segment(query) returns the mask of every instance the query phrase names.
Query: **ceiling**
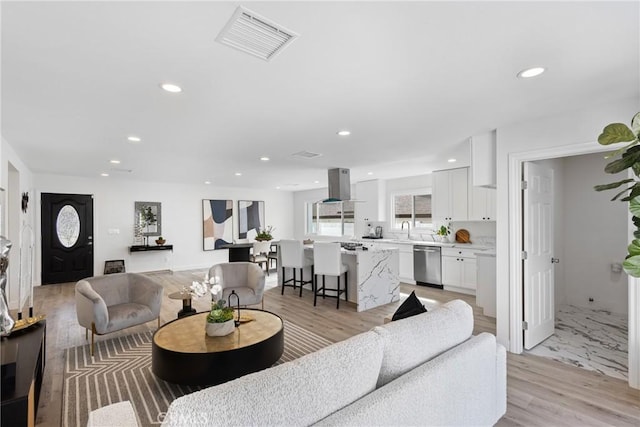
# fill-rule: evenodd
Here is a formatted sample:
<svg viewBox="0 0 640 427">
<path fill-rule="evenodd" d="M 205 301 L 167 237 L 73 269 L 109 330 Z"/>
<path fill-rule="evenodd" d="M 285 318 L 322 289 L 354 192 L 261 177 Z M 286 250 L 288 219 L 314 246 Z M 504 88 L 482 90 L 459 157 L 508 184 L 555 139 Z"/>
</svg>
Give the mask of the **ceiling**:
<svg viewBox="0 0 640 427">
<path fill-rule="evenodd" d="M 638 2 L 196 2 L 1 2 L 2 135 L 33 172 L 96 177 L 109 172 L 108 180 L 134 179 L 223 186 L 297 191 L 327 186 L 327 168 L 350 168 L 352 181 L 417 175 L 468 163 L 468 137 L 509 124 L 638 95 L 640 45 Z M 301 35 L 269 63 L 214 41 L 239 4 Z M 549 68 L 542 76 L 526 80 L 515 77 L 518 72 L 535 64 Z M 174 95 L 158 88 L 163 81 L 181 85 L 183 92 Z M 302 150 L 323 154 L 310 160 L 291 156 Z M 126 140 L 129 135 L 139 136 L 143 142 L 134 145 Z M 343 128 L 353 132 L 348 138 L 336 135 Z"/>
</svg>

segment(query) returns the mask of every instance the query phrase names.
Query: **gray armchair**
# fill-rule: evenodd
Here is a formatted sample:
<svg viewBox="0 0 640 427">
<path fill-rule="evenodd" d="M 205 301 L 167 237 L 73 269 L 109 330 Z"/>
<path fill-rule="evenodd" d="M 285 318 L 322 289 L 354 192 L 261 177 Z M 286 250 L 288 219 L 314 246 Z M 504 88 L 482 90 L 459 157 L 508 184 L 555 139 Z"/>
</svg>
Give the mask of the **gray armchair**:
<svg viewBox="0 0 640 427">
<path fill-rule="evenodd" d="M 160 311 L 163 293 L 163 287 L 144 275 L 132 273 L 120 273 L 83 279 L 77 282 L 75 290 L 77 319 L 80 325 L 91 331 L 91 354 L 94 354 L 94 334 L 101 335 L 145 323 L 157 318 L 160 327 Z"/>
<path fill-rule="evenodd" d="M 249 262 L 232 262 L 217 264 L 210 268 L 209 273 L 210 280 L 214 281 L 222 287 L 223 291 L 222 297 L 226 302 L 233 289 L 237 295 L 242 306 L 261 304 L 264 310 L 263 298 L 265 283 L 265 276 L 263 270 L 256 264 Z"/>
</svg>

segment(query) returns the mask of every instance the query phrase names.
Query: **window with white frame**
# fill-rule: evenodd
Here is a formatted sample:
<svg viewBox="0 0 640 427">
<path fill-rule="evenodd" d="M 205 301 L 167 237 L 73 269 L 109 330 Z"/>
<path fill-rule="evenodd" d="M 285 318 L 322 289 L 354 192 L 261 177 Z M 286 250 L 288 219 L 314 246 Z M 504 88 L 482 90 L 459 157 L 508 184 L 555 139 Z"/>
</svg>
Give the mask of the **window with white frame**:
<svg viewBox="0 0 640 427">
<path fill-rule="evenodd" d="M 325 236 L 353 236 L 355 231 L 354 202 L 348 201 L 343 202 L 329 203 L 307 203 L 306 206 L 306 230 L 307 234 L 313 234 Z"/>
<path fill-rule="evenodd" d="M 432 210 L 431 195 L 425 192 L 413 193 L 400 193 L 392 195 L 391 202 L 391 214 L 392 228 L 401 228 L 402 222 L 407 221 L 410 223 L 412 228 L 428 228 L 432 227 Z"/>
</svg>

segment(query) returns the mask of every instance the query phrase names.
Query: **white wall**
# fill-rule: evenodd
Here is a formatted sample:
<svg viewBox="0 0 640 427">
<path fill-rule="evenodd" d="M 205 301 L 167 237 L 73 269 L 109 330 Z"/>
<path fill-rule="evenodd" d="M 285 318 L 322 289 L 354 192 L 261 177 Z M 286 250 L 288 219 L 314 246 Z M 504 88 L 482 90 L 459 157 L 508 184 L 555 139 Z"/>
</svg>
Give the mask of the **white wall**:
<svg viewBox="0 0 640 427">
<path fill-rule="evenodd" d="M 496 244 L 498 269 L 497 274 L 497 339 L 508 348 L 513 349 L 510 345 L 510 324 L 516 324 L 518 319 L 511 319 L 511 296 L 515 294 L 516 283 L 510 283 L 509 245 L 511 232 L 520 233 L 520 230 L 512 229 L 513 219 L 509 217 L 509 164 L 510 156 L 518 155 L 523 156 L 529 153 L 534 157 L 536 151 L 551 150 L 562 148 L 569 148 L 573 145 L 582 148 L 586 142 L 594 145 L 593 152 L 601 148 L 596 144 L 597 137 L 606 124 L 614 122 L 628 123 L 637 110 L 640 100 L 637 96 L 612 103 L 597 105 L 581 110 L 544 118 L 537 118 L 529 121 L 497 128 L 497 149 L 496 156 L 497 178 L 497 239 Z M 515 329 L 514 334 L 519 333 Z"/>
<path fill-rule="evenodd" d="M 293 236 L 293 196 L 291 192 L 268 190 L 244 189 L 203 185 L 193 185 L 125 180 L 110 177 L 93 179 L 67 176 L 37 174 L 34 179 L 37 192 L 38 228 L 36 235 L 40 235 L 40 196 L 41 192 L 79 194 L 94 195 L 94 262 L 96 276 L 102 273 L 105 260 L 124 259 L 127 271 L 134 272 L 169 269 L 178 270 L 208 267 L 218 262 L 227 262 L 228 250 L 204 251 L 202 241 L 202 199 L 229 199 L 234 201 L 234 238 L 237 238 L 237 200 L 261 200 L 265 202 L 265 223 L 275 227 L 274 239 Z M 129 254 L 128 248 L 133 242 L 134 201 L 162 202 L 162 235 L 174 248 L 173 252 L 165 251 Z M 40 284 L 41 249 L 38 243 L 36 264 L 38 268 L 35 277 Z M 118 229 L 120 234 L 109 234 L 110 229 Z"/>
<path fill-rule="evenodd" d="M 562 233 L 565 248 L 564 253 L 565 279 L 565 287 L 567 302 L 572 305 L 608 310 L 617 313 L 626 314 L 628 297 L 627 284 L 627 275 L 623 273 L 613 273 L 610 265 L 614 263 L 622 263 L 626 255 L 627 237 L 627 204 L 618 201 L 614 202 L 609 201 L 618 191 L 597 192 L 592 189 L 594 185 L 612 182 L 625 178 L 615 175 L 606 174 L 603 169 L 608 162 L 601 153 L 565 158 L 564 203 L 563 229 L 557 230 Z M 588 302 L 589 297 L 594 299 L 593 303 Z"/>
<path fill-rule="evenodd" d="M 0 186 L 5 189 L 2 218 L 3 224 L 2 229 L 8 239 L 12 241 L 12 246 L 10 254 L 10 262 L 7 274 L 9 281 L 6 289 L 7 297 L 10 308 L 15 309 L 20 305 L 24 305 L 30 292 L 29 284 L 25 282 L 22 290 L 19 289 L 20 277 L 20 259 L 21 245 L 20 238 L 21 230 L 26 227 L 34 228 L 35 218 L 35 209 L 33 185 L 33 175 L 29 168 L 25 165 L 8 142 L 2 137 L 2 152 L 0 177 L 1 181 Z M 29 193 L 30 200 L 26 214 L 21 211 L 21 199 L 24 192 Z M 19 296 L 23 299 L 19 305 Z"/>
</svg>

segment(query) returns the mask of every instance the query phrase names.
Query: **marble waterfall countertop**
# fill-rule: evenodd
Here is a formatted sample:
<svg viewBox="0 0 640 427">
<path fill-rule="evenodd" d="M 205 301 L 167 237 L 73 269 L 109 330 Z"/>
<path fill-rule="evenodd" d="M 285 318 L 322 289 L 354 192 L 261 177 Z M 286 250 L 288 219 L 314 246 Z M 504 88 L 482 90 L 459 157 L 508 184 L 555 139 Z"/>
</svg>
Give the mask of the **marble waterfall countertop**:
<svg viewBox="0 0 640 427">
<path fill-rule="evenodd" d="M 365 250 L 361 249 L 351 250 L 342 249 L 342 261 L 348 268 L 347 292 L 349 301 L 355 303 L 359 312 L 399 300 L 399 250 L 395 248 L 369 248 Z M 336 277 L 327 276 L 325 280 L 328 288 L 336 286 Z M 313 258 L 313 245 L 307 245 L 305 249 L 305 257 Z M 292 269 L 286 268 L 284 275 L 285 280 L 292 278 Z M 308 268 L 303 271 L 305 280 L 309 279 L 312 271 Z M 278 268 L 278 285 L 282 285 L 282 269 Z M 322 276 L 318 276 L 318 280 L 322 281 Z M 278 266 L 282 264 L 278 258 Z M 284 292 L 290 291 L 288 287 Z"/>
<path fill-rule="evenodd" d="M 453 247 L 467 249 L 476 249 L 480 251 L 489 250 L 495 250 L 495 247 L 490 245 L 485 244 L 450 242 L 437 242 L 421 240 L 407 239 L 388 239 L 384 238 L 380 239 L 372 239 L 361 238 L 357 239 L 353 239 L 350 241 L 366 244 L 371 244 L 380 243 L 402 245 L 415 245 L 424 246 Z"/>
</svg>

